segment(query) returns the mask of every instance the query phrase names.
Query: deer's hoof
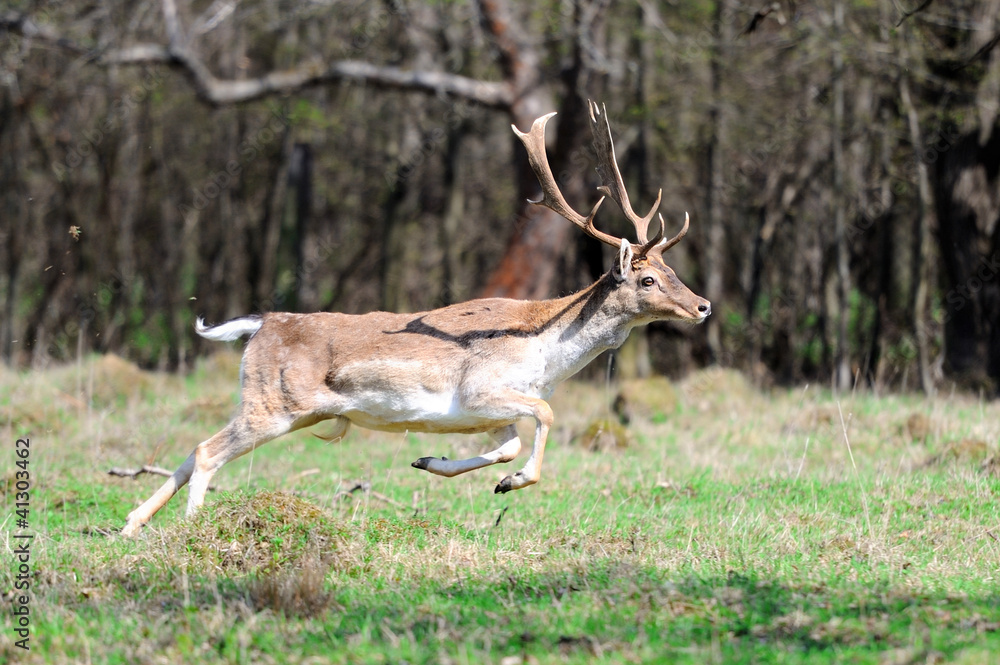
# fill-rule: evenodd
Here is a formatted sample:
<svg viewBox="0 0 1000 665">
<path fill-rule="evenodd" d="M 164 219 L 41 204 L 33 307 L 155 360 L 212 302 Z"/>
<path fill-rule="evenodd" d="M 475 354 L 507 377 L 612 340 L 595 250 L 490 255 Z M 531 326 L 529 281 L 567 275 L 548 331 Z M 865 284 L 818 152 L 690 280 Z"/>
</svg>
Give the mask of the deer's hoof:
<svg viewBox="0 0 1000 665">
<path fill-rule="evenodd" d="M 424 470 L 429 470 L 429 468 L 431 461 L 448 461 L 447 457 L 443 456 L 439 458 L 431 457 L 423 457 L 411 463 L 411 467 Z"/>
<path fill-rule="evenodd" d="M 533 480 L 522 470 L 503 478 L 496 487 L 494 491 L 495 494 L 502 493 L 506 493 L 513 490 L 518 490 L 537 483 L 537 479 Z"/>
<path fill-rule="evenodd" d="M 131 538 L 136 536 L 141 529 L 143 525 L 139 523 L 128 521 L 121 531 L 121 536 Z"/>
<path fill-rule="evenodd" d="M 505 477 L 499 482 L 494 491 L 495 494 L 502 494 L 519 488 L 522 484 L 517 482 L 520 480 L 516 477 L 521 473 L 519 472 Z"/>
</svg>

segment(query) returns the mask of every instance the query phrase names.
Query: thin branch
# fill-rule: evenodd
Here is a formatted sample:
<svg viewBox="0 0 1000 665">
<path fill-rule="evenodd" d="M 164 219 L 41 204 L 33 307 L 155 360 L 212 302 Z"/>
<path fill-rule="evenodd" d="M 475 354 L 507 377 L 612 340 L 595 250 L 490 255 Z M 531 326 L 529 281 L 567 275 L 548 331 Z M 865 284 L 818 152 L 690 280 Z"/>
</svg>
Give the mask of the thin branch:
<svg viewBox="0 0 1000 665">
<path fill-rule="evenodd" d="M 776 2 L 774 4 L 766 6 L 755 12 L 749 21 L 736 37 L 739 38 L 754 32 L 760 27 L 766 17 L 772 13 L 778 7 Z"/>
<path fill-rule="evenodd" d="M 139 44 L 107 53 L 99 57 L 98 62 L 103 65 L 116 65 L 121 64 L 125 65 L 149 63 L 158 63 L 169 64 L 172 58 L 168 49 L 161 45 L 148 43 L 146 44 Z"/>
<path fill-rule="evenodd" d="M 912 10 L 903 12 L 902 16 L 897 23 L 895 27 L 898 27 L 909 18 L 922 11 L 926 9 L 930 5 L 933 0 L 924 0 L 921 4 Z"/>
<path fill-rule="evenodd" d="M 29 39 L 33 39 L 54 44 L 60 48 L 78 54 L 86 54 L 90 50 L 76 44 L 60 35 L 56 30 L 49 26 L 35 23 L 30 16 L 11 11 L 0 15 L 0 30 L 7 31 Z"/>
<path fill-rule="evenodd" d="M 960 69 L 964 69 L 979 60 L 985 61 L 988 55 L 1000 42 L 1000 31 L 982 47 L 971 57 L 967 61 Z"/>
</svg>

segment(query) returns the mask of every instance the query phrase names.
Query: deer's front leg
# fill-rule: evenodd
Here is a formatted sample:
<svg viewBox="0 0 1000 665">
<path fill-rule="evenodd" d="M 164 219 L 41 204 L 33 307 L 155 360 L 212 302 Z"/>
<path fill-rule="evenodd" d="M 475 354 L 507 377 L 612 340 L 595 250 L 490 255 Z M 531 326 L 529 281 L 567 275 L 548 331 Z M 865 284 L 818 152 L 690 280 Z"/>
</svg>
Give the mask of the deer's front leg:
<svg viewBox="0 0 1000 665">
<path fill-rule="evenodd" d="M 495 489 L 495 493 L 505 493 L 509 491 L 523 488 L 538 482 L 541 474 L 541 468 L 548 432 L 553 422 L 553 412 L 545 400 L 521 395 L 525 405 L 531 407 L 531 414 L 536 421 L 536 430 L 531 454 L 524 467 L 519 471 L 502 479 Z"/>
<path fill-rule="evenodd" d="M 424 457 L 415 461 L 410 465 L 416 468 L 426 470 L 436 475 L 451 477 L 493 464 L 508 462 L 514 459 L 520 451 L 521 443 L 514 425 L 509 425 L 489 432 L 490 439 L 499 444 L 497 448 L 483 455 L 468 459 L 460 460 L 451 460 L 446 458 Z"/>
<path fill-rule="evenodd" d="M 520 471 L 505 478 L 496 487 L 495 492 L 501 493 L 538 483 L 547 435 L 553 421 L 553 416 L 550 406 L 543 400 L 513 390 L 501 393 L 490 393 L 468 400 L 465 405 L 468 411 L 490 420 L 514 420 L 530 416 L 536 420 L 536 432 L 531 455 L 524 467 Z M 521 448 L 515 426 L 512 424 L 490 432 L 491 437 L 500 444 L 498 448 L 484 455 L 464 460 L 449 460 L 445 458 L 423 457 L 412 463 L 413 467 L 426 470 L 437 475 L 452 476 L 500 462 L 507 462 L 515 458 Z"/>
</svg>

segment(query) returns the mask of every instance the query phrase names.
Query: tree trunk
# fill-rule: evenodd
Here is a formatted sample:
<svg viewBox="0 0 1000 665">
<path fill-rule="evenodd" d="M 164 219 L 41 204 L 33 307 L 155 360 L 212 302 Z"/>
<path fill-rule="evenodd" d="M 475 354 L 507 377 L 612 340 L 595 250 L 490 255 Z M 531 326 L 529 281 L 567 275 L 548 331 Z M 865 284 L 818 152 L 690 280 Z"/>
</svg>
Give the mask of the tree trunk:
<svg viewBox="0 0 1000 665">
<path fill-rule="evenodd" d="M 911 96 L 907 76 L 903 75 L 900 80 L 900 97 L 907 116 L 910 138 L 913 145 L 917 167 L 919 200 L 918 205 L 918 213 L 914 220 L 913 280 L 914 290 L 912 311 L 913 315 L 913 326 L 917 342 L 919 374 L 921 387 L 925 394 L 932 396 L 935 390 L 930 370 L 927 328 L 927 303 L 929 290 L 927 268 L 927 259 L 930 248 L 930 228 L 934 205 L 927 165 L 922 156 L 924 142 L 919 122 L 919 117 Z"/>
<path fill-rule="evenodd" d="M 844 106 L 844 78 L 845 70 L 843 54 L 844 0 L 835 0 L 833 14 L 833 114 L 831 130 L 833 179 L 834 239 L 836 259 L 836 281 L 837 323 L 834 361 L 834 388 L 839 391 L 850 390 L 852 380 L 848 339 L 850 277 L 846 222 L 846 200 L 844 174 L 846 167 L 843 154 Z"/>
<path fill-rule="evenodd" d="M 1000 193 L 1000 131 L 994 130 L 988 142 L 980 144 L 980 130 L 975 128 L 957 137 L 935 162 L 933 201 L 937 213 L 939 247 L 948 291 L 945 297 L 945 370 L 967 386 L 996 391 L 1000 383 L 1000 346 L 998 336 L 1000 329 Z"/>
<path fill-rule="evenodd" d="M 515 143 L 519 199 L 525 202 L 517 218 L 515 230 L 499 264 L 488 279 L 481 295 L 531 299 L 551 297 L 555 293 L 561 258 L 570 242 L 571 223 L 546 208 L 526 203 L 540 198 L 540 189 L 522 146 L 512 134 L 511 141 Z M 507 79 L 515 89 L 514 102 L 510 110 L 512 123 L 525 132 L 536 118 L 553 109 L 551 88 L 535 79 L 540 72 L 540 57 L 534 49 L 518 41 L 516 35 L 522 34 L 512 22 L 507 4 L 496 0 L 483 0 L 481 4 L 485 28 L 492 36 L 501 54 L 500 60 Z M 559 113 L 555 142 L 549 156 L 554 175 L 568 173 L 568 179 L 561 183 L 564 194 L 572 206 L 582 195 L 582 174 L 574 170 L 566 171 L 569 156 L 582 147 L 584 135 L 589 135 L 584 122 L 586 110 L 581 84 L 585 74 L 579 39 L 573 45 L 572 65 L 563 73 L 567 88 Z M 581 9 L 577 4 L 575 20 L 579 21 Z"/>
<path fill-rule="evenodd" d="M 311 311 L 318 299 L 311 275 L 312 271 L 307 269 L 307 243 L 309 239 L 309 224 L 312 200 L 313 161 L 311 145 L 307 143 L 296 143 L 293 149 L 288 176 L 290 189 L 294 191 L 294 258 L 295 274 L 294 301 L 291 306 L 294 311 Z"/>
<path fill-rule="evenodd" d="M 447 198 L 439 229 L 443 255 L 442 283 L 440 289 L 442 304 L 446 305 L 466 299 L 466 288 L 458 282 L 461 269 L 458 245 L 458 237 L 465 214 L 465 196 L 462 180 L 459 174 L 460 168 L 460 153 L 462 138 L 467 130 L 465 123 L 461 123 L 456 127 L 451 128 L 448 134 L 444 178 Z"/>
<path fill-rule="evenodd" d="M 720 303 L 723 291 L 723 269 L 725 262 L 723 215 L 723 200 L 724 175 L 721 149 L 726 128 L 725 99 L 722 83 L 723 64 L 727 57 L 727 46 L 731 39 L 728 22 L 723 19 L 728 13 L 725 0 L 716 0 L 713 16 L 713 38 L 710 54 L 710 72 L 711 102 L 708 121 L 708 139 L 705 156 L 710 183 L 706 191 L 706 232 L 707 238 L 704 257 L 706 269 L 705 297 L 715 303 Z M 722 357 L 722 344 L 720 334 L 721 315 L 708 318 L 705 323 L 709 350 L 713 361 L 718 363 Z"/>
<path fill-rule="evenodd" d="M 880 133 L 881 140 L 880 149 L 880 173 L 879 208 L 880 214 L 871 222 L 877 228 L 877 282 L 873 298 L 876 306 L 876 310 L 871 330 L 869 334 L 869 345 L 867 353 L 867 382 L 870 387 L 877 390 L 881 388 L 882 380 L 881 364 L 883 343 L 883 335 L 886 330 L 889 313 L 888 308 L 892 284 L 892 267 L 893 263 L 892 248 L 894 217 L 889 207 L 892 198 L 890 175 L 892 146 L 890 129 L 891 120 L 887 106 L 882 108 Z"/>
</svg>

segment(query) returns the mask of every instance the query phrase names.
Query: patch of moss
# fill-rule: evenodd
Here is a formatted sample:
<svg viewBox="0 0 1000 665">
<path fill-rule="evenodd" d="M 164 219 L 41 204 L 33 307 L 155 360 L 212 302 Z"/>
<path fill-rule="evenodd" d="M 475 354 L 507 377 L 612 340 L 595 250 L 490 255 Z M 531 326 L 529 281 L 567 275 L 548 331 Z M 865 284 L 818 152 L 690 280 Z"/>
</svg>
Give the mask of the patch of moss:
<svg viewBox="0 0 1000 665">
<path fill-rule="evenodd" d="M 581 446 L 590 451 L 606 451 L 625 448 L 630 445 L 630 435 L 627 428 L 615 420 L 608 418 L 597 420 L 591 423 L 582 435 L 578 439 Z"/>
<path fill-rule="evenodd" d="M 638 419 L 662 421 L 677 410 L 679 402 L 679 394 L 673 383 L 666 377 L 659 376 L 646 379 L 636 379 L 623 382 L 613 403 L 613 409 L 622 424 L 628 424 Z"/>
<path fill-rule="evenodd" d="M 176 540 L 190 552 L 210 565 L 229 572 L 271 573 L 298 566 L 304 561 L 315 560 L 324 565 L 332 563 L 336 557 L 338 544 L 343 538 L 343 531 L 326 512 L 313 504 L 288 493 L 272 491 L 263 491 L 250 494 L 240 492 L 224 493 L 207 505 L 191 520 L 177 525 L 167 535 L 167 540 Z"/>
<path fill-rule="evenodd" d="M 915 412 L 908 417 L 902 428 L 908 436 L 912 442 L 925 442 L 932 431 L 930 419 L 924 413 Z"/>
<path fill-rule="evenodd" d="M 978 439 L 963 439 L 956 442 L 948 443 L 943 450 L 927 459 L 923 465 L 926 467 L 952 463 L 966 463 L 984 464 L 989 454 L 989 446 L 985 441 Z"/>
</svg>

